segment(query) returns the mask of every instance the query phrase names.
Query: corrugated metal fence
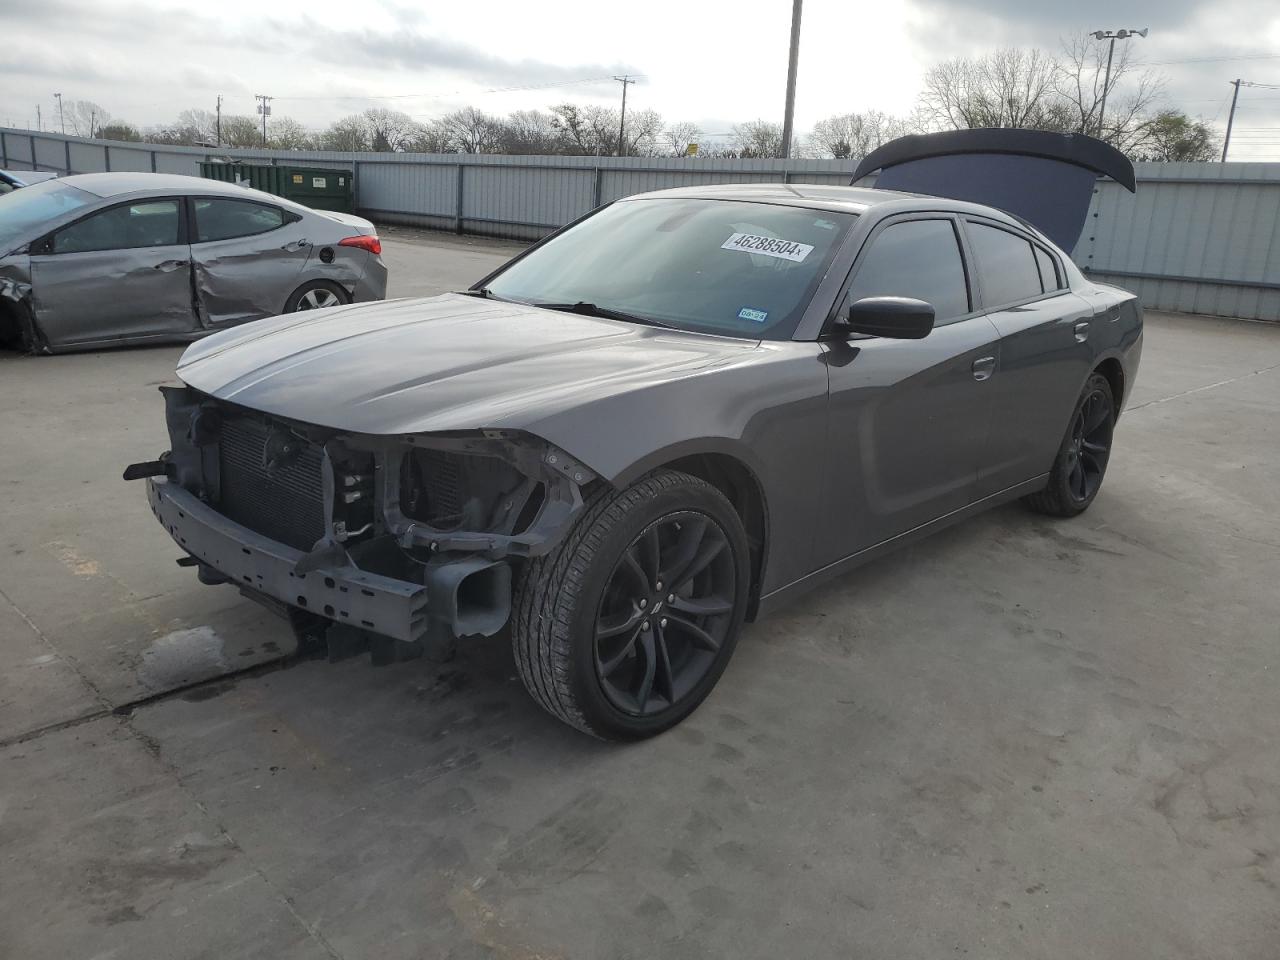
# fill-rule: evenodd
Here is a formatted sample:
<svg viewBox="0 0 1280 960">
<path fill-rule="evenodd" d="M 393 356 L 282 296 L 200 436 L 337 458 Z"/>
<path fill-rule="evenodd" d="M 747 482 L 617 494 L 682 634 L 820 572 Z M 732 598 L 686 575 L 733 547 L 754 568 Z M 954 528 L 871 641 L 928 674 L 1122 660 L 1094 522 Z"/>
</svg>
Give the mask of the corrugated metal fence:
<svg viewBox="0 0 1280 960">
<path fill-rule="evenodd" d="M 0 132 L 0 168 L 87 172 L 126 170 L 198 175 L 200 161 L 215 155 L 250 161 L 349 168 L 353 173 L 357 208 L 376 220 L 533 240 L 604 202 L 639 192 L 689 184 L 737 182 L 847 183 L 854 163 L 834 160 L 720 160 L 689 158 L 529 157 L 438 154 L 379 154 L 318 151 L 220 150 L 91 140 L 2 128 Z M 1139 192 L 1133 196 L 1112 181 L 1099 181 L 1089 219 L 1072 257 L 1091 275 L 1135 290 L 1150 308 L 1280 321 L 1280 164 L 1235 163 L 1138 164 Z"/>
</svg>

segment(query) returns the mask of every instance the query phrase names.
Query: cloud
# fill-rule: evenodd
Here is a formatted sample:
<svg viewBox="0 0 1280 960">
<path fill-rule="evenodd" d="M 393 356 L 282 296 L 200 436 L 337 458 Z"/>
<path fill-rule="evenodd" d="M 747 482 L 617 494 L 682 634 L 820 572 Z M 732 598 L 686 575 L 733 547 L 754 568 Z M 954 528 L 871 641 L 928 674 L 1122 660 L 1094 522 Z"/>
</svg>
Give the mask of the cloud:
<svg viewBox="0 0 1280 960">
<path fill-rule="evenodd" d="M 348 64 L 357 57 L 371 64 L 419 72 L 432 70 L 464 74 L 474 83 L 497 85 L 529 85 L 553 83 L 639 71 L 634 67 L 619 63 L 608 64 L 596 62 L 564 64 L 527 58 L 511 59 L 497 56 L 477 46 L 411 32 L 342 31 L 326 30 L 318 36 L 312 35 L 312 45 L 317 54 L 340 47 Z"/>
</svg>

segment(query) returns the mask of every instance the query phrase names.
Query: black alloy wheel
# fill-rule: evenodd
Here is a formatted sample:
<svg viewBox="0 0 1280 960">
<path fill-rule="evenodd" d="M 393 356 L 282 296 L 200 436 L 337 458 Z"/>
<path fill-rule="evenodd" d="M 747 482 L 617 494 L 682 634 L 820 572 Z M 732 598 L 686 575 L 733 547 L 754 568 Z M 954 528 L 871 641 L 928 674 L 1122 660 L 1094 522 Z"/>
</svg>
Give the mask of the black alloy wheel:
<svg viewBox="0 0 1280 960">
<path fill-rule="evenodd" d="M 1067 487 L 1075 503 L 1088 503 L 1097 492 L 1102 482 L 1111 448 L 1113 427 L 1112 403 L 1109 391 L 1094 387 L 1085 397 L 1073 420 L 1067 454 L 1068 466 Z"/>
<path fill-rule="evenodd" d="M 708 674 L 727 635 L 735 606 L 736 574 L 727 536 L 713 518 L 693 511 L 678 511 L 652 522 L 626 547 L 614 567 L 601 600 L 594 637 L 595 673 L 607 698 L 619 711 L 636 716 L 656 715 L 678 703 Z"/>
<path fill-rule="evenodd" d="M 1095 372 L 1090 377 L 1075 405 L 1066 433 L 1054 462 L 1045 488 L 1025 497 L 1024 501 L 1034 510 L 1051 516 L 1068 517 L 1078 515 L 1089 507 L 1100 490 L 1109 461 L 1116 417 L 1116 403 L 1110 383 L 1105 376 Z"/>
<path fill-rule="evenodd" d="M 573 727 L 603 739 L 635 740 L 660 734 L 691 714 L 717 683 L 733 652 L 746 612 L 750 581 L 750 548 L 742 519 L 723 492 L 700 478 L 672 469 L 658 469 L 621 490 L 601 484 L 590 494 L 577 521 L 551 552 L 526 561 L 518 576 L 512 610 L 512 646 L 517 669 L 533 699 L 549 713 Z"/>
</svg>

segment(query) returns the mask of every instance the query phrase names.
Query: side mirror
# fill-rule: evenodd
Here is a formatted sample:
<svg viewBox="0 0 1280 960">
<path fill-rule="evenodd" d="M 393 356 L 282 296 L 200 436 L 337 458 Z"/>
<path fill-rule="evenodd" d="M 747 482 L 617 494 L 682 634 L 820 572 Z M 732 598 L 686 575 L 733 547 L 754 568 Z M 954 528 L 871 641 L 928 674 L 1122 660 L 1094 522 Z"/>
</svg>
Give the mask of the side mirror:
<svg viewBox="0 0 1280 960">
<path fill-rule="evenodd" d="M 867 334 L 890 339 L 924 339 L 932 331 L 935 319 L 935 311 L 933 305 L 921 300 L 901 297 L 882 296 L 861 299 L 850 305 L 847 321 L 841 324 L 845 332 Z"/>
</svg>

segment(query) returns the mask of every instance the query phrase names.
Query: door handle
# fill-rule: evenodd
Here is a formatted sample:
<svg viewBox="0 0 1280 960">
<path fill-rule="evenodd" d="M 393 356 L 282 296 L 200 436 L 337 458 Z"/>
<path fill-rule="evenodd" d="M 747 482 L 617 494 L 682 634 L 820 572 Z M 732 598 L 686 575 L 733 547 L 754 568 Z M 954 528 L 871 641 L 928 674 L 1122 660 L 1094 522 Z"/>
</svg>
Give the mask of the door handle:
<svg viewBox="0 0 1280 960">
<path fill-rule="evenodd" d="M 188 265 L 189 261 L 185 260 L 166 260 L 154 265 L 155 269 L 165 272 L 171 272 L 171 271 Z"/>
<path fill-rule="evenodd" d="M 281 249 L 285 251 L 292 252 L 300 250 L 304 247 L 309 246 L 309 241 L 305 239 L 302 239 L 285 244 Z"/>
<path fill-rule="evenodd" d="M 1074 329 L 1074 336 L 1077 341 L 1083 343 L 1088 339 L 1090 325 L 1088 321 L 1080 321 L 1075 324 Z"/>
<path fill-rule="evenodd" d="M 974 361 L 972 365 L 972 371 L 974 379 L 978 381 L 984 381 L 990 378 L 994 370 L 996 361 L 994 357 L 983 357 Z"/>
</svg>

